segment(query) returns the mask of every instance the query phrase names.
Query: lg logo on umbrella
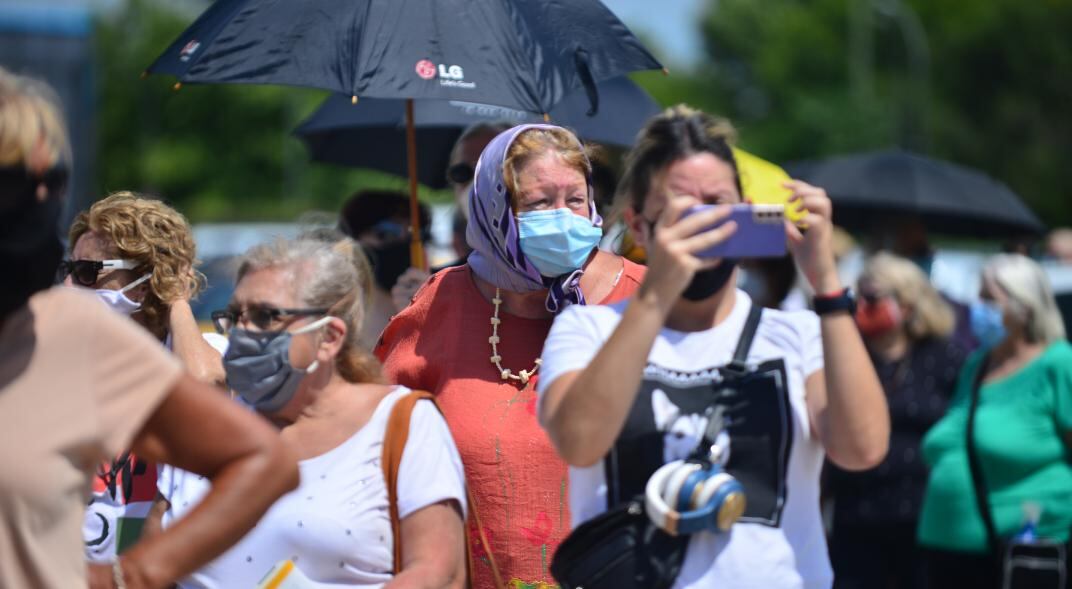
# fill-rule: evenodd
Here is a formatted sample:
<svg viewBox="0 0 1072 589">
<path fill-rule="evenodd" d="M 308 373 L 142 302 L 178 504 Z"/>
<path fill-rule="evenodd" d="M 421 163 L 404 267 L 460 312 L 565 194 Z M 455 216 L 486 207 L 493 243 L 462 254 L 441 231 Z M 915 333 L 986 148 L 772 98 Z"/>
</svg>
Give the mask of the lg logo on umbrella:
<svg viewBox="0 0 1072 589">
<path fill-rule="evenodd" d="M 435 64 L 428 60 L 421 60 L 417 62 L 415 69 L 416 72 L 422 79 L 429 80 L 435 77 L 436 73 L 436 69 Z"/>
<path fill-rule="evenodd" d="M 423 79 L 428 80 L 438 77 L 441 86 L 457 87 L 468 89 L 473 89 L 477 86 L 474 82 L 468 82 L 464 81 L 464 72 L 462 67 L 458 65 L 439 64 L 438 67 L 430 60 L 425 59 L 417 62 L 415 69 L 417 75 Z"/>
</svg>

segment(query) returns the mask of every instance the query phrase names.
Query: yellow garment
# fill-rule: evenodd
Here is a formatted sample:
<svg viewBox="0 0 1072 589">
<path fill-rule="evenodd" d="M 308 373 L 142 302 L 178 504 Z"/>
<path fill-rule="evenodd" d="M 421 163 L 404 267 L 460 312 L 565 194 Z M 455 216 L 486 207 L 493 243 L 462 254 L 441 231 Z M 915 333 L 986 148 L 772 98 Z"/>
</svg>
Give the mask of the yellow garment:
<svg viewBox="0 0 1072 589">
<path fill-rule="evenodd" d="M 792 192 L 782 185 L 791 178 L 781 167 L 742 150 L 733 147 L 734 155 L 737 163 L 744 196 L 754 204 L 786 204 Z M 795 223 L 802 219 L 804 213 L 799 213 L 794 209 L 787 207 L 786 212 L 786 218 Z"/>
</svg>

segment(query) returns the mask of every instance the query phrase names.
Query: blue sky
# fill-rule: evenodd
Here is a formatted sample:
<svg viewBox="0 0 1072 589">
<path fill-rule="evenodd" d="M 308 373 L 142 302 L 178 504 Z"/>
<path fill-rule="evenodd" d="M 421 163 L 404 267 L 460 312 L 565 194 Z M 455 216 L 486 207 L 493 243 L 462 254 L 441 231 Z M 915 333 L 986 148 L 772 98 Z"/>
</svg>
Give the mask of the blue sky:
<svg viewBox="0 0 1072 589">
<path fill-rule="evenodd" d="M 612 11 L 635 32 L 653 44 L 649 49 L 670 68 L 694 66 L 702 57 L 703 46 L 698 21 L 707 3 L 707 0 L 602 0 Z"/>
</svg>

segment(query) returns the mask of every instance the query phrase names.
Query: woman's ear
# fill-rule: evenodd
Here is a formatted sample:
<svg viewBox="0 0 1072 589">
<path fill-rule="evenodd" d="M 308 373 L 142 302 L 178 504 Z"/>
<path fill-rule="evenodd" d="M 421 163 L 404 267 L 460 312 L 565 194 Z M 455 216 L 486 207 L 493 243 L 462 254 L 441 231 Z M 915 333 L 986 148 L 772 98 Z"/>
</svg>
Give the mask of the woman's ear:
<svg viewBox="0 0 1072 589">
<path fill-rule="evenodd" d="M 635 243 L 645 249 L 648 247 L 648 233 L 652 228 L 646 227 L 647 223 L 643 216 L 636 212 L 631 206 L 627 206 L 623 213 L 623 218 L 632 236 Z"/>
<path fill-rule="evenodd" d="M 323 330 L 323 335 L 321 343 L 321 350 L 325 351 L 330 358 L 337 356 L 345 344 L 348 333 L 348 328 L 346 323 L 341 319 L 336 317 L 332 317 Z"/>
</svg>

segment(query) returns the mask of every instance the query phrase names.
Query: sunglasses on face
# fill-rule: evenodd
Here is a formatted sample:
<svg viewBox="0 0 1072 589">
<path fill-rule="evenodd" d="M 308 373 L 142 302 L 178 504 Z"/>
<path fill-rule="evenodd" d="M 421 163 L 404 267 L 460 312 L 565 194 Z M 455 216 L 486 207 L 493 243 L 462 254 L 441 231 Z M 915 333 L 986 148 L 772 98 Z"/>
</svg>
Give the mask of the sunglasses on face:
<svg viewBox="0 0 1072 589">
<path fill-rule="evenodd" d="M 447 177 L 450 182 L 456 185 L 464 185 L 472 181 L 475 171 L 474 167 L 466 163 L 458 163 L 449 167 L 447 171 Z"/>
<path fill-rule="evenodd" d="M 285 322 L 291 319 L 304 316 L 326 315 L 330 309 L 290 309 L 258 306 L 242 309 L 229 309 L 213 311 L 211 315 L 213 324 L 218 333 L 225 334 L 238 324 L 247 323 L 252 325 L 261 331 L 281 331 Z"/>
<path fill-rule="evenodd" d="M 385 241 L 389 241 L 404 237 L 408 237 L 409 230 L 409 226 L 392 220 L 385 220 L 377 223 L 370 229 L 378 239 Z"/>
<path fill-rule="evenodd" d="M 133 260 L 113 259 L 111 260 L 65 260 L 60 263 L 57 274 L 57 281 L 64 281 L 69 274 L 75 283 L 84 287 L 91 287 L 99 281 L 99 275 L 102 270 L 109 270 L 124 269 L 131 270 L 138 267 L 139 263 Z"/>
</svg>

